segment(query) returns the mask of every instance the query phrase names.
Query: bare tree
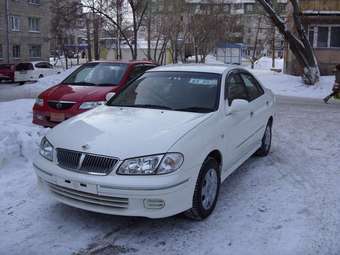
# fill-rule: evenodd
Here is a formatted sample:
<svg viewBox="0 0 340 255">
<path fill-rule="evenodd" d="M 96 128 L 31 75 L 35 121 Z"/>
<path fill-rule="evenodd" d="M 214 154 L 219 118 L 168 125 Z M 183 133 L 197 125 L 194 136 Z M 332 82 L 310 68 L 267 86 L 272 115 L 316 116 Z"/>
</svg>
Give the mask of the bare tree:
<svg viewBox="0 0 340 255">
<path fill-rule="evenodd" d="M 51 12 L 52 16 L 51 21 L 51 33 L 54 40 L 55 52 L 56 50 L 58 57 L 61 54 L 65 56 L 66 64 L 66 68 L 68 68 L 67 57 L 67 51 L 66 44 L 70 36 L 72 36 L 73 29 L 76 28 L 78 22 L 81 17 L 81 8 L 80 3 L 76 1 L 62 0 L 53 0 L 51 7 Z"/>
<path fill-rule="evenodd" d="M 292 52 L 295 56 L 297 60 L 304 69 L 302 77 L 305 83 L 309 85 L 313 85 L 318 82 L 320 77 L 320 73 L 318 65 L 314 51 L 308 39 L 305 31 L 301 21 L 301 13 L 298 1 L 296 0 L 289 0 L 292 5 L 293 13 L 294 27 L 296 31 L 290 31 L 287 27 L 285 23 L 278 14 L 278 13 L 274 11 L 269 0 L 257 0 L 262 5 L 264 9 L 280 32 L 284 37 L 288 43 Z"/>
<path fill-rule="evenodd" d="M 110 24 L 118 30 L 123 39 L 126 43 L 130 49 L 132 58 L 133 60 L 137 59 L 137 53 L 138 32 L 140 28 L 145 14 L 148 6 L 148 0 L 126 0 L 126 4 L 128 5 L 126 12 L 127 13 L 130 11 L 132 18 L 132 23 L 127 19 L 120 22 L 119 17 L 117 20 L 117 1 L 111 0 L 105 0 L 99 1 L 94 5 L 89 4 L 89 0 L 83 0 L 83 6 L 90 9 L 96 13 L 104 18 Z M 132 36 L 129 35 L 132 34 Z"/>
</svg>

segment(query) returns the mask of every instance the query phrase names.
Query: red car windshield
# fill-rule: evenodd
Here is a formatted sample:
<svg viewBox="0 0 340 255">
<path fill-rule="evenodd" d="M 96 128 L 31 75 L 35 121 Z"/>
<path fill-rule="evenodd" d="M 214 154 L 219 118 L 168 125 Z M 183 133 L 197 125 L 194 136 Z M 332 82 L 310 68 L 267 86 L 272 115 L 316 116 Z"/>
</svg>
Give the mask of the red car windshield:
<svg viewBox="0 0 340 255">
<path fill-rule="evenodd" d="M 72 85 L 91 86 L 107 86 L 118 85 L 123 77 L 127 69 L 128 64 L 108 63 L 89 63 L 85 64 L 79 68 L 63 81 L 63 83 Z"/>
</svg>

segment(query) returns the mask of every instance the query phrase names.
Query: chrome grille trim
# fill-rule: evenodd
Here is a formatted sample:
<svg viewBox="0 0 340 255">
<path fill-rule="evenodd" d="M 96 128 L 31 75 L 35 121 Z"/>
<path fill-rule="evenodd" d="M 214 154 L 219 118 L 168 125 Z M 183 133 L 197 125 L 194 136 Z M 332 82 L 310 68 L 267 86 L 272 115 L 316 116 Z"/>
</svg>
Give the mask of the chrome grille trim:
<svg viewBox="0 0 340 255">
<path fill-rule="evenodd" d="M 96 175 L 106 175 L 110 173 L 114 168 L 118 162 L 117 158 L 87 153 L 58 148 L 56 149 L 57 159 L 57 164 L 62 168 L 72 171 L 89 174 Z"/>
<path fill-rule="evenodd" d="M 59 110 L 64 110 L 68 109 L 72 107 L 76 104 L 76 102 L 70 101 L 62 101 L 54 100 L 50 100 L 48 101 L 47 102 L 48 106 L 54 109 Z"/>
<path fill-rule="evenodd" d="M 129 207 L 129 199 L 127 198 L 116 197 L 102 196 L 90 193 L 75 190 L 60 186 L 47 182 L 48 187 L 50 191 L 58 196 L 61 196 L 69 199 L 76 200 L 81 202 L 93 204 L 101 206 L 111 207 L 112 208 L 125 209 Z"/>
</svg>

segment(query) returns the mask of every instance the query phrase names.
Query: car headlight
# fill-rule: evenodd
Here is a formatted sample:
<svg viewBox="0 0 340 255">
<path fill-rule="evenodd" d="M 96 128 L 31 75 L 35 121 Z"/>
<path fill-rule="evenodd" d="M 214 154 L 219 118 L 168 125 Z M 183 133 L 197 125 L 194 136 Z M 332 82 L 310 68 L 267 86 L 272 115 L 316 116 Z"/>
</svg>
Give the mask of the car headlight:
<svg viewBox="0 0 340 255">
<path fill-rule="evenodd" d="M 54 151 L 52 144 L 48 141 L 46 137 L 44 137 L 41 141 L 40 145 L 40 149 L 39 151 L 40 155 L 47 159 L 51 161 L 53 161 L 53 149 Z"/>
<path fill-rule="evenodd" d="M 36 98 L 35 103 L 36 105 L 43 106 L 44 102 L 44 100 L 40 98 Z"/>
<path fill-rule="evenodd" d="M 165 154 L 155 155 L 129 159 L 125 160 L 121 165 L 117 171 L 117 174 L 124 175 L 149 175 L 166 174 L 171 173 L 179 169 L 183 163 L 184 159 L 183 155 L 179 153 L 169 153 Z"/>
<path fill-rule="evenodd" d="M 85 110 L 92 109 L 98 106 L 105 104 L 105 101 L 88 101 L 90 102 L 85 102 L 80 105 L 79 109 Z"/>
</svg>

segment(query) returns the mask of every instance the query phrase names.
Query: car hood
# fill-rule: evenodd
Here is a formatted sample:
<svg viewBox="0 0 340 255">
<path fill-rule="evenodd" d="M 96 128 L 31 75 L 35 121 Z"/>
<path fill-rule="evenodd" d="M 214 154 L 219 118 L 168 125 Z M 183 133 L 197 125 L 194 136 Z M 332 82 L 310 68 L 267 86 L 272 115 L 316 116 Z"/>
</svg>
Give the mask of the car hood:
<svg viewBox="0 0 340 255">
<path fill-rule="evenodd" d="M 104 100 L 107 93 L 115 90 L 118 86 L 78 86 L 63 84 L 52 87 L 44 92 L 41 96 L 49 100 L 70 101 L 80 102 L 78 101 L 97 101 Z"/>
<path fill-rule="evenodd" d="M 47 138 L 55 148 L 63 148 L 78 151 L 83 151 L 84 144 L 88 148 L 86 152 L 103 155 L 113 156 L 121 159 L 167 152 L 171 146 L 185 134 L 205 120 L 209 118 L 213 113 L 204 114 L 198 113 L 173 111 L 139 108 L 125 108 L 102 106 L 84 113 L 68 120 L 58 125 L 48 133 Z"/>
</svg>

